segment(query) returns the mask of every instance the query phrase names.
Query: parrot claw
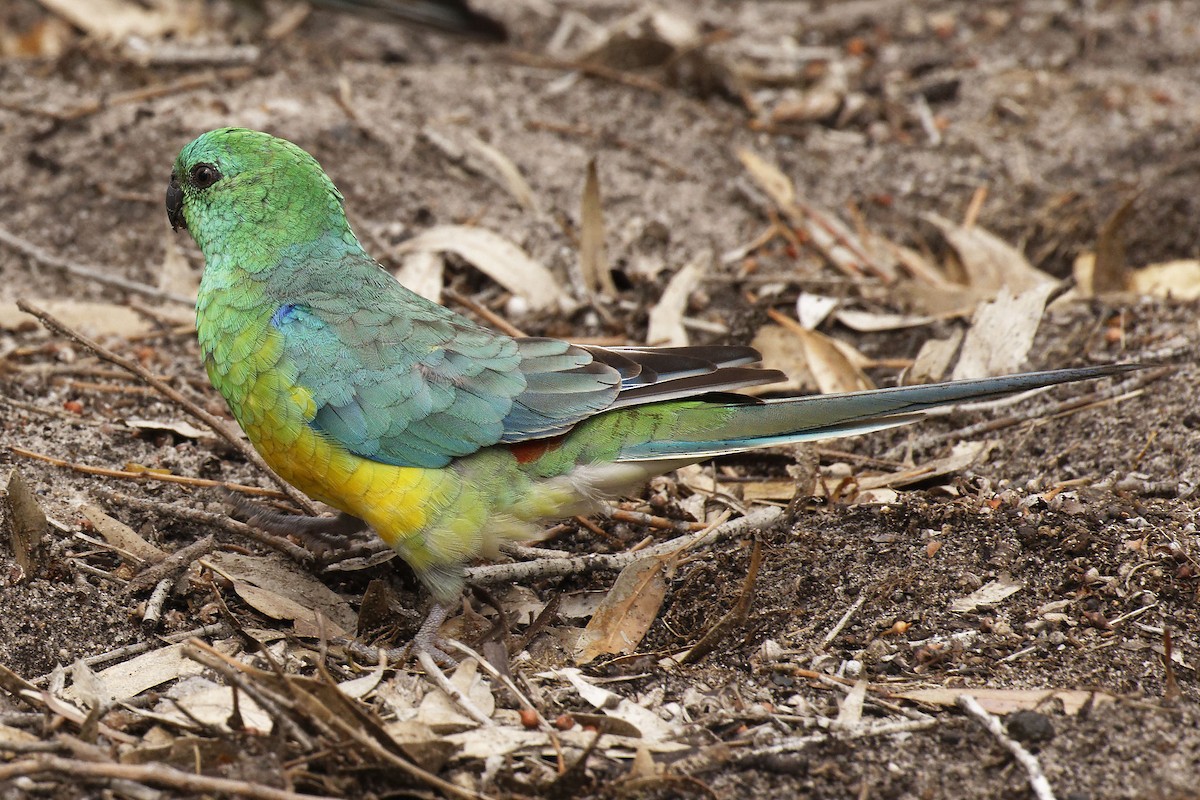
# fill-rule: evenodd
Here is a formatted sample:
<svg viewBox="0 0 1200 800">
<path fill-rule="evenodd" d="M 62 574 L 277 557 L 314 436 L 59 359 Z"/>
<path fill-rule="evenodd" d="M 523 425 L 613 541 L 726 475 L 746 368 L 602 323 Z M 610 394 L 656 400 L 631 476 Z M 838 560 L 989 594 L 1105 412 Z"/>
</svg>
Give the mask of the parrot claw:
<svg viewBox="0 0 1200 800">
<path fill-rule="evenodd" d="M 435 661 L 451 667 L 458 665 L 458 661 L 447 653 L 442 647 L 443 642 L 439 634 L 440 627 L 449 614 L 450 608 L 442 603 L 434 603 L 413 639 L 411 646 L 411 653 L 418 659 L 424 654 L 429 656 Z"/>
<path fill-rule="evenodd" d="M 227 498 L 235 513 L 243 518 L 248 525 L 275 535 L 295 537 L 303 546 L 318 556 L 344 555 L 346 551 L 357 551 L 375 539 L 370 535 L 361 535 L 369 530 L 367 524 L 357 517 L 341 512 L 336 517 L 316 517 L 278 512 L 239 496 L 229 494 Z"/>
</svg>

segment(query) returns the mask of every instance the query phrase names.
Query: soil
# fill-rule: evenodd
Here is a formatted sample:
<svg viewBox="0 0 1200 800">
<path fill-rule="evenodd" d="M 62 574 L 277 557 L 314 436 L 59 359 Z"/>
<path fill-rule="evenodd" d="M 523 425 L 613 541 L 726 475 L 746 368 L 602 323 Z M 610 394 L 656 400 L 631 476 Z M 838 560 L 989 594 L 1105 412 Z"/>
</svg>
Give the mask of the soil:
<svg viewBox="0 0 1200 800">
<path fill-rule="evenodd" d="M 194 281 L 203 261 L 190 239 L 169 232 L 162 204 L 169 168 L 182 144 L 209 128 L 232 124 L 269 130 L 311 151 L 330 173 L 368 247 L 393 267 L 395 245 L 436 224 L 471 224 L 501 232 L 569 284 L 576 276 L 580 197 L 588 159 L 597 159 L 610 259 L 622 295 L 605 308 L 561 315 L 530 313 L 464 261 L 450 261 L 446 283 L 533 334 L 644 342 L 648 312 L 679 265 L 739 249 L 769 225 L 764 204 L 736 155 L 747 147 L 778 164 L 805 198 L 914 248 L 937 248 L 925 213 L 961 220 L 985 186 L 978 221 L 1050 274 L 1065 278 L 1114 213 L 1132 198 L 1122 246 L 1131 266 L 1198 257 L 1199 3 L 753 2 L 660 2 L 710 34 L 706 60 L 668 65 L 606 64 L 618 79 L 519 56 L 545 53 L 553 32 L 572 13 L 608 25 L 639 5 L 621 0 L 475 4 L 504 19 L 514 41 L 498 48 L 316 10 L 289 36 L 274 42 L 241 6 L 210 3 L 212 44 L 255 43 L 262 53 L 248 65 L 138 65 L 108 46 L 74 36 L 59 57 L 0 60 L 0 227 L 60 258 L 155 287 L 180 246 Z M 1081 709 L 1051 699 L 1008 721 L 1008 734 L 1033 750 L 1058 798 L 1180 798 L 1200 796 L 1199 545 L 1196 530 L 1199 434 L 1196 302 L 1115 294 L 1060 303 L 1047 313 L 1026 366 L 1038 369 L 1105 361 L 1162 361 L 1178 369 L 1137 393 L 1003 429 L 987 459 L 949 477 L 907 487 L 890 503 L 793 501 L 782 524 L 756 534 L 764 554 L 748 618 L 699 664 L 667 670 L 656 659 L 692 645 L 742 596 L 752 548 L 748 539 L 707 548 L 679 566 L 639 653 L 585 669 L 609 689 L 662 711 L 674 703 L 688 710 L 691 750 L 634 781 L 629 762 L 596 756 L 570 781 L 538 782 L 514 759 L 479 777 L 483 763 L 447 765 L 445 775 L 494 795 L 927 798 L 1032 797 L 1029 775 L 997 739 L 952 704 L 955 690 L 1079 690 L 1093 693 Z M 237 452 L 206 439 L 130 429 L 125 418 L 181 419 L 174 406 L 32 322 L 0 330 L 0 475 L 16 466 L 55 525 L 48 560 L 30 577 L 0 547 L 0 663 L 26 680 L 148 636 L 139 622 L 140 597 L 76 566 L 119 564 L 72 534 L 85 529 L 81 506 L 93 501 L 168 551 L 213 532 L 203 523 L 113 501 L 106 491 L 220 514 L 226 507 L 214 489 L 104 478 L 18 456 L 12 446 L 99 468 L 141 465 L 183 475 L 270 486 Z M 744 258 L 716 261 L 688 312 L 711 324 L 691 331 L 694 343 L 750 341 L 771 307 L 789 313 L 803 290 L 876 311 L 914 311 L 905 290 L 843 275 L 805 248 L 776 239 Z M 0 244 L 0 299 L 134 301 L 178 318 L 181 305 L 133 296 Z M 949 451 L 931 437 L 1017 411 L 960 411 L 912 427 L 834 443 L 820 458 L 863 466 L 899 453 L 920 465 Z M 225 413 L 203 374 L 191 334 L 161 326 L 149 337 L 108 336 L 104 343 Z M 255 740 L 205 772 L 284 787 L 297 746 L 279 736 Z M 828 322 L 822 329 L 877 359 L 912 359 L 924 340 L 969 323 L 950 319 L 925 328 L 864 334 Z M 467 133 L 488 142 L 521 170 L 542 210 L 528 211 L 478 162 L 451 152 Z M 770 117 L 781 96 L 810 88 L 835 67 L 847 70 L 841 105 L 816 119 Z M 714 66 L 788 52 L 782 40 L 826 55 L 777 80 L 739 81 Z M 574 524 L 550 546 L 579 552 L 620 551 L 648 535 L 646 528 L 605 522 L 603 539 Z M 862 724 L 927 715 L 913 730 L 865 736 L 835 724 L 856 678 L 870 684 Z M 406 792 L 385 773 L 366 769 L 296 788 L 378 798 Z M 161 635 L 215 621 L 212 595 L 199 589 L 169 599 Z M 725 462 L 729 483 L 782 475 L 789 459 L 778 453 Z M 8 31 L 30 31 L 48 16 L 33 0 L 11 0 L 0 13 Z M 534 584 L 543 596 L 611 587 L 612 572 Z M 996 580 L 1020 586 L 1010 597 L 959 613 L 950 604 Z M 325 579 L 356 606 L 371 579 L 390 567 Z M 593 710 L 576 697 L 556 693 L 542 710 L 547 717 Z M 915 702 L 900 695 L 918 688 L 946 688 L 950 706 Z M 662 511 L 681 516 L 688 488 L 667 481 Z M 1071 385 L 1028 402 L 1037 409 L 1091 390 Z M 8 781 L 0 795 L 73 790 Z M 226 593 L 243 625 L 272 624 Z M 28 706 L 0 701 L 0 722 L 17 725 Z M 400 593 L 414 607 L 421 597 L 402 575 Z M 879 385 L 895 381 L 896 369 L 871 370 Z M 336 771 L 314 755 L 313 774 Z"/>
</svg>

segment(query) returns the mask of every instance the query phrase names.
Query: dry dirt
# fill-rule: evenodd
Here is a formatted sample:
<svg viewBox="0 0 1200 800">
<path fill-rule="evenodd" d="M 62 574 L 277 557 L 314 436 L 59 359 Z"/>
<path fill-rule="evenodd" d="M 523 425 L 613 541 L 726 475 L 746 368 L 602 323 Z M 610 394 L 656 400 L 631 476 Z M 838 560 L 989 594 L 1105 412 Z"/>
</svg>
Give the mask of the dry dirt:
<svg viewBox="0 0 1200 800">
<path fill-rule="evenodd" d="M 502 232 L 566 281 L 574 275 L 579 202 L 587 160 L 597 157 L 612 264 L 622 291 L 619 304 L 562 318 L 524 314 L 510 320 L 531 334 L 644 339 L 648 311 L 679 264 L 746 244 L 768 224 L 734 149 L 747 146 L 776 162 L 808 198 L 832 210 L 854 206 L 871 228 L 917 248 L 932 240 L 923 212 L 961 219 L 979 186 L 989 191 L 977 219 L 1049 273 L 1064 277 L 1112 213 L 1137 194 L 1124 239 L 1128 262 L 1139 265 L 1199 255 L 1200 2 L 670 2 L 662 6 L 727 34 L 713 47 L 738 54 L 781 49 L 781 38 L 831 53 L 861 104 L 854 112 L 765 126 L 730 79 L 684 70 L 622 68 L 647 86 L 528 64 L 512 52 L 541 53 L 567 8 L 606 24 L 637 5 L 621 0 L 489 4 L 514 33 L 511 48 L 477 45 L 316 11 L 287 39 L 272 43 L 228 6 L 213 2 L 215 44 L 243 39 L 264 49 L 249 66 L 138 66 L 95 43 L 76 41 L 59 58 L 0 60 L 0 227 L 62 258 L 156 286 L 172 240 L 162 205 L 168 170 L 179 148 L 199 132 L 229 123 L 270 130 L 315 153 L 344 194 L 351 218 L 377 254 L 435 224 L 469 223 Z M 1097 691 L 1080 710 L 1049 700 L 1009 730 L 1033 750 L 1058 798 L 1182 798 L 1200 795 L 1197 485 L 1196 303 L 1115 295 L 1058 305 L 1042 323 L 1029 368 L 1164 358 L 1179 369 L 1134 396 L 1003 429 L 989 459 L 948 478 L 910 487 L 888 504 L 794 502 L 784 524 L 758 533 L 764 556 L 748 619 L 697 665 L 666 671 L 655 657 L 690 646 L 740 597 L 752 543 L 731 541 L 690 558 L 673 575 L 662 610 L 635 657 L 587 668 L 610 689 L 658 708 L 680 702 L 692 717 L 687 758 L 661 756 L 662 774 L 631 781 L 629 763 L 596 755 L 571 780 L 550 784 L 508 761 L 476 788 L 494 795 L 924 798 L 1032 797 L 1027 773 L 990 734 L 956 708 L 915 704 L 894 694 L 917 688 Z M 79 532 L 82 506 L 107 488 L 161 504 L 222 511 L 214 490 L 89 476 L 15 455 L 10 445 L 106 469 L 138 464 L 192 476 L 268 485 L 230 449 L 168 434 L 137 435 L 123 418 L 180 419 L 178 410 L 33 323 L 0 334 L 0 474 L 17 466 L 50 517 Z M 51 560 L 28 581 L 0 548 L 0 663 L 26 679 L 145 637 L 134 608 L 145 600 L 73 565 L 116 567 L 117 561 L 55 529 Z M 693 341 L 749 341 L 772 307 L 790 314 L 799 291 L 836 295 L 865 309 L 908 311 L 905 292 L 849 278 L 777 239 L 746 259 L 716 265 L 690 312 L 730 332 L 693 331 Z M 284 786 L 299 756 L 322 780 L 296 789 L 382 798 L 429 791 L 381 768 L 340 773 L 336 757 L 306 755 L 278 736 L 243 740 L 227 759 L 201 765 L 206 773 Z M 136 298 L 0 245 L 0 299 L 121 301 Z M 219 409 L 188 334 L 167 331 L 135 341 L 105 341 Z M 912 444 L 916 464 L 945 454 L 928 436 L 1016 411 L 958 412 L 913 428 L 835 443 L 855 469 Z M 453 158 L 426 133 L 484 138 L 520 168 L 544 211 L 532 214 L 471 162 Z M 848 688 L 817 674 L 859 677 L 870 683 L 861 726 L 919 711 L 932 721 L 911 731 L 864 736 L 834 725 Z M 830 323 L 824 329 L 877 358 L 913 358 L 922 341 L 966 324 L 956 319 L 909 331 L 858 334 Z M 105 500 L 107 511 L 170 551 L 211 532 L 203 525 Z M 648 534 L 643 527 L 607 524 L 604 539 L 574 526 L 552 545 L 580 552 L 621 550 Z M 217 620 L 208 589 L 170 598 L 163 634 Z M 502 313 L 507 295 L 459 261 L 446 271 L 449 285 Z M 949 611 L 949 602 L 1001 577 L 1021 584 L 1016 594 L 967 614 Z M 728 462 L 728 476 L 781 476 L 788 459 L 778 453 Z M 9 0 L 0 15 L 8 31 L 29 29 L 46 15 L 32 0 Z M 533 585 L 541 595 L 609 587 L 612 572 Z M 0 795 L 98 793 L 100 787 L 7 782 Z M 355 605 L 380 569 L 326 580 Z M 11 697 L 0 702 L 0 721 L 52 736 Z M 547 717 L 593 710 L 572 694 L 547 696 Z M 226 591 L 231 611 L 244 625 L 271 625 Z M 1091 390 L 1068 386 L 1029 402 L 1035 408 Z M 191 243 L 178 238 L 194 276 L 202 262 Z M 672 499 L 687 490 L 670 483 L 664 511 L 682 514 Z M 750 87 L 760 103 L 788 85 Z M 850 608 L 855 611 L 827 647 L 821 642 Z M 109 101 L 83 115 L 65 113 L 99 97 Z M 405 601 L 419 603 L 411 582 L 399 577 Z M 793 76 L 794 89 L 816 81 L 812 70 Z M 191 88 L 173 84 L 218 70 Z M 480 764 L 445 767 L 477 776 Z M 885 385 L 895 369 L 871 371 Z"/>
</svg>

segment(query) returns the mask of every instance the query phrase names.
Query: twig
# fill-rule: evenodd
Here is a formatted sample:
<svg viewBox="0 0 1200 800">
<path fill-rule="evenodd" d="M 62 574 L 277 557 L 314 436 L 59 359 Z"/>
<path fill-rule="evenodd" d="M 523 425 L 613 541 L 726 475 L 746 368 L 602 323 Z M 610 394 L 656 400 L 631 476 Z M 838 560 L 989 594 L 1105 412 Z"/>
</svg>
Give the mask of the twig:
<svg viewBox="0 0 1200 800">
<path fill-rule="evenodd" d="M 864 591 L 843 615 L 822 640 L 817 650 L 825 650 L 841 632 L 846 626 L 850 620 L 861 608 L 867 599 Z"/>
<path fill-rule="evenodd" d="M 756 584 L 762 561 L 762 546 L 761 541 L 756 535 L 747 574 L 736 604 L 689 649 L 676 659 L 669 659 L 681 664 L 694 664 L 713 651 L 719 643 L 723 640 L 734 630 L 741 627 L 747 619 L 754 597 Z"/>
<path fill-rule="evenodd" d="M 203 525 L 215 527 L 235 535 L 249 538 L 282 553 L 300 564 L 307 566 L 313 564 L 317 557 L 310 551 L 282 537 L 271 534 L 220 514 L 215 514 L 179 505 L 160 503 L 101 488 L 92 491 L 100 498 L 138 510 L 148 511 Z"/>
<path fill-rule="evenodd" d="M 679 533 L 691 533 L 708 528 L 707 524 L 699 522 L 690 522 L 673 520 L 664 517 L 623 509 L 609 509 L 607 514 L 611 519 L 663 530 L 673 531 Z"/>
<path fill-rule="evenodd" d="M 139 765 L 94 762 L 51 755 L 41 755 L 0 765 L 0 783 L 26 776 L 58 776 L 76 786 L 81 779 L 124 780 L 188 793 L 228 795 L 256 800 L 337 800 L 332 797 L 298 793 L 240 780 L 213 777 L 185 772 L 163 764 Z"/>
<path fill-rule="evenodd" d="M 139 364 L 116 354 L 66 325 L 51 315 L 21 299 L 17 301 L 18 308 L 36 317 L 49 329 L 77 342 L 103 359 L 135 375 L 182 409 L 200 420 L 244 455 L 247 460 L 258 467 L 270 478 L 279 485 L 285 494 L 309 514 L 316 516 L 316 508 L 309 499 L 273 472 L 258 453 L 240 436 L 219 419 L 206 411 L 197 404 L 160 380 Z"/>
<path fill-rule="evenodd" d="M 156 628 L 161 620 L 162 610 L 171 589 L 175 582 L 174 578 L 168 577 L 159 581 L 146 605 L 142 620 L 143 628 L 151 631 Z"/>
<path fill-rule="evenodd" d="M 175 573 L 183 571 L 194 561 L 215 549 L 217 543 L 215 537 L 210 534 L 172 553 L 161 561 L 146 568 L 128 581 L 124 588 L 125 594 L 133 594 L 172 578 Z"/>
<path fill-rule="evenodd" d="M 1038 759 L 1020 744 L 1006 734 L 999 720 L 983 708 L 975 698 L 964 693 L 957 698 L 957 705 L 979 724 L 1009 751 L 1013 757 L 1026 771 L 1032 791 L 1038 800 L 1056 800 L 1053 790 L 1048 780 L 1043 773 Z"/>
<path fill-rule="evenodd" d="M 446 287 L 442 291 L 442 295 L 448 300 L 464 307 L 483 319 L 487 323 L 509 336 L 516 338 L 524 338 L 528 335 L 507 320 L 473 299 Z"/>
<path fill-rule="evenodd" d="M 88 266 L 62 258 L 0 227 L 0 241 L 44 266 L 60 270 L 77 277 L 155 299 L 171 301 L 191 306 L 196 299 L 164 291 L 152 286 L 120 277 L 114 268 Z"/>
<path fill-rule="evenodd" d="M 167 472 L 118 470 L 81 464 L 29 450 L 11 444 L 9 450 L 17 455 L 86 474 L 90 474 L 136 481 L 159 481 L 206 488 L 221 488 L 234 492 L 278 499 L 284 497 L 283 493 L 271 489 L 186 476 L 174 475 Z"/>
<path fill-rule="evenodd" d="M 641 90 L 661 95 L 667 93 L 667 88 L 659 82 L 637 75 L 617 70 L 598 64 L 580 62 L 553 58 L 537 54 L 517 51 L 512 51 L 508 55 L 516 63 L 537 68 L 562 70 L 578 72 L 588 76 L 610 81 Z"/>
<path fill-rule="evenodd" d="M 639 551 L 613 554 L 588 554 L 566 558 L 554 558 L 508 564 L 491 564 L 467 569 L 468 581 L 481 584 L 522 581 L 536 578 L 555 577 L 585 573 L 601 569 L 620 569 L 628 564 L 641 559 L 666 555 L 683 549 L 705 546 L 751 531 L 769 527 L 781 518 L 783 511 L 775 507 L 767 507 L 753 511 L 745 516 L 686 536 L 682 536 Z"/>
</svg>

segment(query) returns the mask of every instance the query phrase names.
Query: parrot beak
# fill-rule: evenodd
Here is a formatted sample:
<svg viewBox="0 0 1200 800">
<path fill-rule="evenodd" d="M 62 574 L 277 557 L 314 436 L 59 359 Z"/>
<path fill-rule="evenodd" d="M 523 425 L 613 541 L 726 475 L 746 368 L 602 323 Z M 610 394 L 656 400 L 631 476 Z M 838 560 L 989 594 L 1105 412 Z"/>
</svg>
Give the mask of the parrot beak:
<svg viewBox="0 0 1200 800">
<path fill-rule="evenodd" d="M 166 193 L 166 207 L 169 220 L 173 231 L 178 231 L 181 227 L 186 229 L 186 222 L 183 216 L 183 205 L 184 195 L 176 175 L 172 174 Z"/>
</svg>

